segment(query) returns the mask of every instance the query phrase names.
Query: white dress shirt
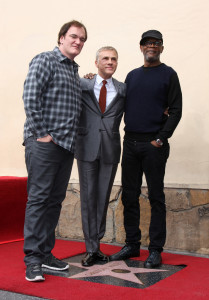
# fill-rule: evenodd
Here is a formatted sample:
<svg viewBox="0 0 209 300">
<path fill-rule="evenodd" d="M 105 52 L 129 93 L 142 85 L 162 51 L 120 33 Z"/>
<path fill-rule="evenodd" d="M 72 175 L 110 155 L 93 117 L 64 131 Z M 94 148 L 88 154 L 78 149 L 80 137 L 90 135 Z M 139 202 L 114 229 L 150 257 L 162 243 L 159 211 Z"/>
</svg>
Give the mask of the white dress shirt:
<svg viewBox="0 0 209 300">
<path fill-rule="evenodd" d="M 108 79 L 104 79 L 107 81 L 106 87 L 107 91 L 106 104 L 106 108 L 112 101 L 116 95 L 116 90 L 112 80 L 112 77 Z M 104 80 L 101 76 L 97 74 L 96 77 L 94 88 L 94 92 L 98 102 L 99 102 L 99 100 L 100 90 L 103 84 L 102 80 L 103 81 Z"/>
</svg>

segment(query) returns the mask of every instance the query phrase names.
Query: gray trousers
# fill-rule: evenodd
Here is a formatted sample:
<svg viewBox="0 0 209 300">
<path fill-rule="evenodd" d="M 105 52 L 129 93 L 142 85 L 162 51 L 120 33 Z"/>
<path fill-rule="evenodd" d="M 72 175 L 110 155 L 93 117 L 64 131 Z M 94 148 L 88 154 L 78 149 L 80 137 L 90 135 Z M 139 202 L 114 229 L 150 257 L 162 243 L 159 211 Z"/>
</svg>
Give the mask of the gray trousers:
<svg viewBox="0 0 209 300">
<path fill-rule="evenodd" d="M 24 248 L 25 256 L 24 260 L 27 265 L 34 263 L 41 263 L 45 257 L 50 255 L 55 243 L 55 229 L 57 225 L 60 214 L 62 203 L 65 198 L 67 188 L 72 168 L 74 156 L 72 153 L 57 145 L 52 142 L 49 143 L 37 142 L 34 137 L 30 137 L 25 142 L 25 157 L 28 174 L 28 184 L 27 182 L 28 199 L 26 207 L 25 223 L 24 228 Z"/>
<path fill-rule="evenodd" d="M 103 237 L 105 233 L 106 225 L 106 218 L 110 195 L 115 176 L 117 169 L 118 164 L 105 164 L 99 159 L 92 162 L 77 161 L 79 174 L 81 203 L 82 223 L 85 240 L 86 248 L 86 252 L 97 252 L 100 247 L 100 241 Z"/>
</svg>

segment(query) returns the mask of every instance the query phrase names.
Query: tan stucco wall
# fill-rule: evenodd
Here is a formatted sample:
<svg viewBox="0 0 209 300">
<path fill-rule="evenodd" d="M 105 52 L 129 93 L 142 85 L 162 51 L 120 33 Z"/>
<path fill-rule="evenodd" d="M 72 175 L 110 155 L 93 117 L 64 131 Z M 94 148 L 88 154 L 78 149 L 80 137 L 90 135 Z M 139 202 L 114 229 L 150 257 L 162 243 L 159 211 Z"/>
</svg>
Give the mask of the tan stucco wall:
<svg viewBox="0 0 209 300">
<path fill-rule="evenodd" d="M 26 176 L 26 171 L 24 161 L 24 149 L 22 145 L 22 137 L 23 125 L 25 118 L 22 100 L 23 83 L 28 70 L 28 65 L 33 56 L 43 51 L 50 50 L 56 46 L 57 35 L 61 26 L 72 19 L 76 19 L 83 22 L 87 27 L 89 37 L 81 53 L 76 59 L 80 66 L 80 76 L 90 71 L 96 72 L 94 65 L 95 52 L 100 46 L 111 45 L 117 48 L 119 53 L 119 65 L 115 77 L 123 82 L 130 70 L 143 64 L 143 58 L 138 45 L 141 33 L 149 29 L 158 29 L 163 33 L 165 49 L 161 60 L 176 70 L 179 76 L 182 88 L 184 104 L 183 118 L 174 135 L 170 140 L 171 148 L 171 155 L 168 162 L 165 180 L 165 186 L 209 188 L 209 136 L 208 132 L 209 124 L 209 90 L 208 86 L 209 78 L 209 60 L 208 56 L 209 42 L 209 21 L 208 17 L 209 5 L 208 0 L 192 0 L 188 1 L 176 0 L 151 0 L 146 2 L 137 0 L 126 1 L 122 0 L 108 0 L 104 2 L 96 0 L 79 0 L 75 1 L 63 0 L 59 2 L 51 0 L 28 0 L 12 1 L 0 0 L 1 40 L 0 71 L 0 96 L 1 106 L 0 129 L 1 151 L 0 176 Z M 70 178 L 74 183 L 78 180 L 76 165 Z M 115 180 L 120 182 L 120 166 Z"/>
</svg>

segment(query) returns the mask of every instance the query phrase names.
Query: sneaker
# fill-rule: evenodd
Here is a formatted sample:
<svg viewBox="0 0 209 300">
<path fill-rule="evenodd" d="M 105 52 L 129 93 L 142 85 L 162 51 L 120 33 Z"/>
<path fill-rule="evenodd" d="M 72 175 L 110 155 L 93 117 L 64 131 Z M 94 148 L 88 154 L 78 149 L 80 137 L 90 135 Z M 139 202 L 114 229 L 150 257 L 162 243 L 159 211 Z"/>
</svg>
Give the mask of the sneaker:
<svg viewBox="0 0 209 300">
<path fill-rule="evenodd" d="M 27 266 L 26 271 L 26 280 L 34 282 L 37 281 L 44 281 L 45 279 L 43 275 L 42 269 L 41 268 L 41 264 L 31 264 Z"/>
<path fill-rule="evenodd" d="M 42 264 L 42 267 L 47 268 L 53 270 L 60 270 L 60 271 L 64 270 L 69 269 L 69 267 L 68 263 L 62 261 L 58 259 L 52 255 L 51 255 L 47 257 L 46 257 Z"/>
<path fill-rule="evenodd" d="M 150 253 L 149 257 L 147 259 L 144 263 L 144 267 L 147 268 L 153 268 L 158 267 L 160 266 L 162 262 L 161 253 L 156 250 L 151 250 Z"/>
</svg>

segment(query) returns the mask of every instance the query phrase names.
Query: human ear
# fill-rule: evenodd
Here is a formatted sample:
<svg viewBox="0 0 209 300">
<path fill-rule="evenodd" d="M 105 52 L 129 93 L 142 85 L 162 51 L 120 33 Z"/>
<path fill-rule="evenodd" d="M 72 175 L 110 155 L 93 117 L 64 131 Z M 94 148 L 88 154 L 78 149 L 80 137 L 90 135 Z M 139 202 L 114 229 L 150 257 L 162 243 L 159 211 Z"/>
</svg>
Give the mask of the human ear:
<svg viewBox="0 0 209 300">
<path fill-rule="evenodd" d="M 59 42 L 61 43 L 59 44 L 63 44 L 64 37 L 63 34 L 60 38 Z"/>
</svg>

